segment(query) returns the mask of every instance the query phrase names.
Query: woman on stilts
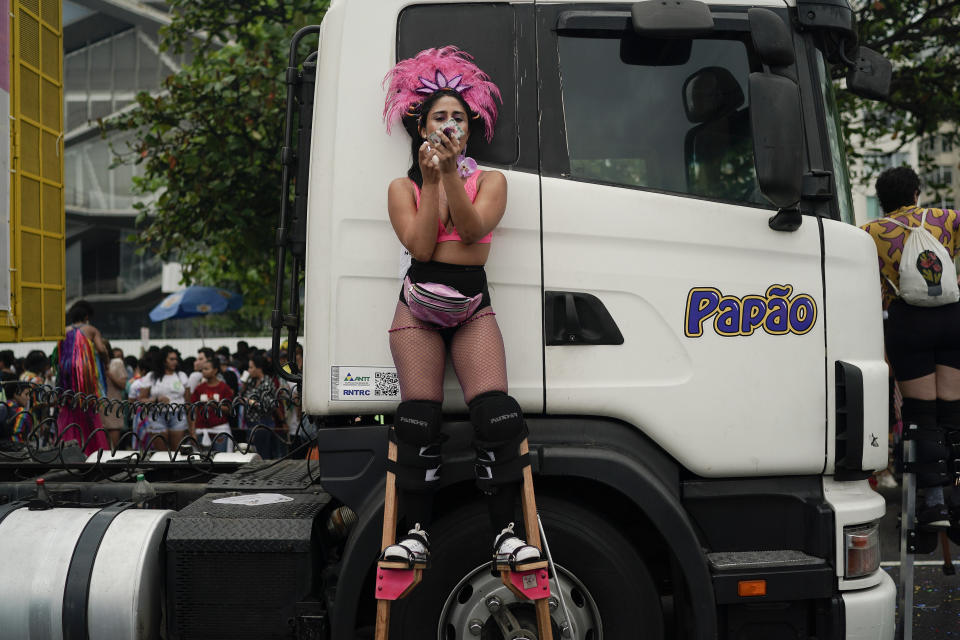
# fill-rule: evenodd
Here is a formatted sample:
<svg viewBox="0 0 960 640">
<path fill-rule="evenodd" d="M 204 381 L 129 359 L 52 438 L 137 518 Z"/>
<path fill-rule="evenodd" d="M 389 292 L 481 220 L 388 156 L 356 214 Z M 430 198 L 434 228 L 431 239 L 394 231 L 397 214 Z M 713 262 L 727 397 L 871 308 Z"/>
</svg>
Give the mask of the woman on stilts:
<svg viewBox="0 0 960 640">
<path fill-rule="evenodd" d="M 440 476 L 441 463 L 443 382 L 446 356 L 449 352 L 475 430 L 476 480 L 487 502 L 493 536 L 493 557 L 498 565 L 538 561 L 541 552 L 514 533 L 514 512 L 519 495 L 524 461 L 519 455 L 519 446 L 528 432 L 519 404 L 508 394 L 504 344 L 491 303 L 484 267 L 490 252 L 492 234 L 505 212 L 507 190 L 506 179 L 499 171 L 481 171 L 465 153 L 470 137 L 481 135 L 492 138 L 501 93 L 467 53 L 448 46 L 427 50 L 397 64 L 384 81 L 389 84 L 384 114 L 388 129 L 398 119 L 410 134 L 412 163 L 406 175 L 392 181 L 388 190 L 388 210 L 393 229 L 411 257 L 389 334 L 391 350 L 398 374 L 402 401 L 396 410 L 394 431 L 398 450 L 395 471 L 401 514 L 405 516 L 409 532 L 383 551 L 383 560 L 411 563 L 427 562 L 433 498 Z"/>
</svg>

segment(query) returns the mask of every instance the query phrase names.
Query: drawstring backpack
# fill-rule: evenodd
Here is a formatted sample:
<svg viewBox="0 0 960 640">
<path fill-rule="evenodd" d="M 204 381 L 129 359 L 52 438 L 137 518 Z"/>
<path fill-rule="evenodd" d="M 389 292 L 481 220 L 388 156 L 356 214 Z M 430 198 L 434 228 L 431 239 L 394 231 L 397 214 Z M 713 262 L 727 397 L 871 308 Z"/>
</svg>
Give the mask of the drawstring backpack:
<svg viewBox="0 0 960 640">
<path fill-rule="evenodd" d="M 956 267 L 947 250 L 924 226 L 928 210 L 925 209 L 919 226 L 913 227 L 891 218 L 883 218 L 907 230 L 908 236 L 901 254 L 899 269 L 899 288 L 888 278 L 889 282 L 899 297 L 909 304 L 916 306 L 934 307 L 957 302 L 960 298 L 960 287 L 958 287 Z"/>
</svg>

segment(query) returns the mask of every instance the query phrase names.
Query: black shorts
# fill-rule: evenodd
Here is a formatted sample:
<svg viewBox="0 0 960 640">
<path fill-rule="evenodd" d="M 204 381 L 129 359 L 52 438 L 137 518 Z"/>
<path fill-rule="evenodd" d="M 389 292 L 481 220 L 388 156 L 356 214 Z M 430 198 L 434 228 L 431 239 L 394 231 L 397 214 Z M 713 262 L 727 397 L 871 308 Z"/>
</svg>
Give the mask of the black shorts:
<svg viewBox="0 0 960 640">
<path fill-rule="evenodd" d="M 897 380 L 910 380 L 934 373 L 937 365 L 942 365 L 960 369 L 960 302 L 936 307 L 919 307 L 910 305 L 897 299 L 889 306 L 887 319 L 884 323 L 884 340 L 888 357 Z"/>
<path fill-rule="evenodd" d="M 469 297 L 482 294 L 481 302 L 477 310 L 481 310 L 491 306 L 491 301 L 485 271 L 483 265 L 459 265 L 433 261 L 423 262 L 413 259 L 406 275 L 414 283 L 423 283 L 430 282 L 442 284 L 455 288 L 463 295 Z M 448 348 L 459 326 L 437 328 Z M 406 305 L 403 287 L 400 288 L 399 301 Z"/>
</svg>

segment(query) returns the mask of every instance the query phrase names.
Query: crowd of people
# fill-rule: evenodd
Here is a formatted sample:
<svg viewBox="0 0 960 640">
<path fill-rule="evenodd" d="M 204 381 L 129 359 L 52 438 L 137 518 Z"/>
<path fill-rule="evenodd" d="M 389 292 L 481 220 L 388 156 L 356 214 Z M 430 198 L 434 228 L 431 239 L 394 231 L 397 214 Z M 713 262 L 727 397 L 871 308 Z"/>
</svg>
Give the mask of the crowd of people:
<svg viewBox="0 0 960 640">
<path fill-rule="evenodd" d="M 152 347 L 135 357 L 111 345 L 91 323 L 92 307 L 82 300 L 71 307 L 65 336 L 51 355 L 37 349 L 18 359 L 12 351 L 0 351 L 0 441 L 7 445 L 28 442 L 40 445 L 76 439 L 88 455 L 99 450 L 133 449 L 176 450 L 188 435 L 196 440 L 189 445 L 216 452 L 232 452 L 238 443 L 248 443 L 265 459 L 281 457 L 305 439 L 313 428 L 300 410 L 296 386 L 276 376 L 276 367 L 288 366 L 286 344 L 275 359 L 270 352 L 250 347 L 244 340 L 235 347 L 203 348 L 185 358 L 174 346 Z M 48 395 L 34 392 L 40 385 L 112 401 L 94 403 L 47 402 Z M 151 404 L 140 410 L 118 410 L 121 400 Z M 298 370 L 302 370 L 302 347 L 298 344 L 291 350 Z"/>
</svg>

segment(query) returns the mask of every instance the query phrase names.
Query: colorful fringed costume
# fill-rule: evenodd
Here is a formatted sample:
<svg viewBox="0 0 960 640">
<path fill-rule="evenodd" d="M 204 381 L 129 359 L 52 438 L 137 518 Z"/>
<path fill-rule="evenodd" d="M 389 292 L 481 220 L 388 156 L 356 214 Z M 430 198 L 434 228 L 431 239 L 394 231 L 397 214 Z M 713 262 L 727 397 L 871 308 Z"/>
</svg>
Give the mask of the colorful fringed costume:
<svg viewBox="0 0 960 640">
<path fill-rule="evenodd" d="M 57 368 L 57 387 L 98 398 L 106 397 L 106 380 L 103 365 L 96 353 L 93 343 L 78 325 L 67 329 L 64 339 L 59 342 L 53 358 Z M 95 407 L 88 409 L 77 407 L 64 406 L 60 408 L 58 419 L 58 431 L 63 441 L 76 440 L 82 444 L 85 453 L 90 454 L 100 449 L 110 449 L 104 431 L 98 431 L 102 426 Z"/>
<path fill-rule="evenodd" d="M 26 442 L 29 435 L 32 430 L 33 423 L 33 419 L 28 410 L 15 402 L 10 400 L 0 403 L 0 437 L 4 440 L 16 442 Z"/>
</svg>

